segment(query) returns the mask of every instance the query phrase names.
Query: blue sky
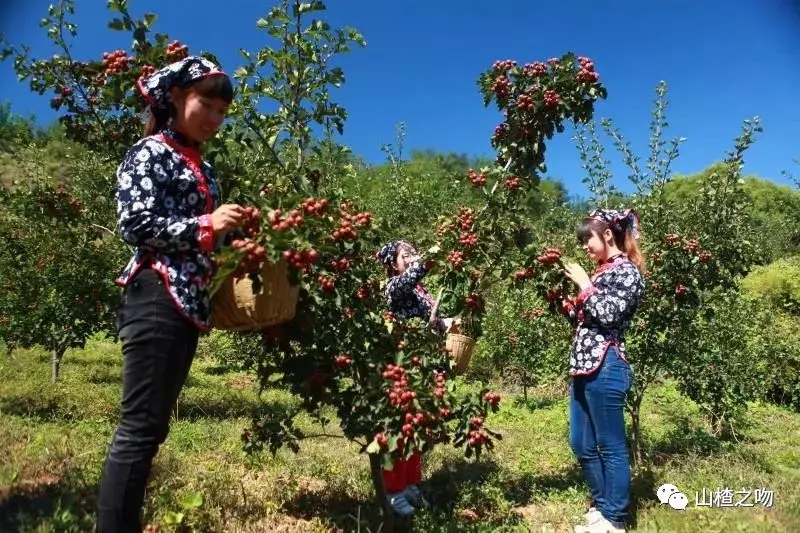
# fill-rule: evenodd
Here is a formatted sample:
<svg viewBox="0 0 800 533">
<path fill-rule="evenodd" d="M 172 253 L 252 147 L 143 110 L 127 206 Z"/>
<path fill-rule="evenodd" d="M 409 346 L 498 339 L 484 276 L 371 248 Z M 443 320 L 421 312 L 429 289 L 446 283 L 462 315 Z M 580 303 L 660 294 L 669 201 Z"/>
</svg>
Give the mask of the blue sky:
<svg viewBox="0 0 800 533">
<path fill-rule="evenodd" d="M 490 134 L 502 115 L 492 108 L 484 108 L 475 82 L 479 74 L 496 59 L 513 58 L 521 63 L 545 59 L 570 51 L 593 58 L 610 97 L 597 106 L 597 116 L 612 118 L 644 160 L 647 156 L 648 125 L 656 86 L 661 79 L 669 83 L 669 136 L 687 137 L 674 170 L 681 173 L 693 173 L 724 157 L 744 119 L 759 115 L 765 130 L 747 156 L 746 171 L 787 184 L 780 171 L 787 169 L 800 173 L 792 159 L 800 158 L 800 108 L 797 97 L 800 78 L 796 53 L 800 50 L 800 5 L 788 0 L 650 3 L 625 1 L 536 2 L 515 0 L 487 2 L 329 0 L 326 18 L 334 25 L 354 25 L 364 36 L 368 44 L 340 60 L 348 81 L 334 96 L 350 113 L 343 141 L 372 163 L 382 161 L 381 145 L 395 141 L 395 126 L 402 121 L 407 125 L 406 149 L 425 148 L 477 155 L 491 155 Z M 238 48 L 257 49 L 266 42 L 255 26 L 256 19 L 267 12 L 272 2 L 235 2 L 130 0 L 135 15 L 154 10 L 160 17 L 154 28 L 190 45 L 190 51 L 211 50 L 231 73 L 239 63 Z M 126 35 L 105 29 L 109 14 L 100 0 L 76 2 L 80 36 L 74 45 L 74 55 L 82 58 L 99 57 L 102 51 L 130 46 Z M 11 42 L 31 44 L 36 55 L 53 54 L 38 22 L 46 13 L 46 2 L 15 2 L 5 5 L 0 29 Z M 586 195 L 575 145 L 566 134 L 548 146 L 548 174 L 563 181 L 572 195 Z M 54 119 L 46 98 L 29 93 L 26 86 L 17 82 L 9 61 L 0 64 L 0 100 L 11 100 L 15 113 L 35 113 L 42 123 Z M 628 190 L 625 170 L 610 146 L 606 154 L 613 162 L 616 186 Z"/>
</svg>

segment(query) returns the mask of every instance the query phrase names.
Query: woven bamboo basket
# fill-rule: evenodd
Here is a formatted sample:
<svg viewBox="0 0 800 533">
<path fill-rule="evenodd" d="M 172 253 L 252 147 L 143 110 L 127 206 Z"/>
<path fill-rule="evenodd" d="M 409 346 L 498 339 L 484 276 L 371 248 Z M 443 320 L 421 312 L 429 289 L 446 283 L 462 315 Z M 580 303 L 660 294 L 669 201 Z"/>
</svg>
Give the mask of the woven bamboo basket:
<svg viewBox="0 0 800 533">
<path fill-rule="evenodd" d="M 212 322 L 215 328 L 231 331 L 251 331 L 286 322 L 294 318 L 299 294 L 299 285 L 290 284 L 288 278 L 288 264 L 282 259 L 277 263 L 265 262 L 261 272 L 263 287 L 261 293 L 253 295 L 252 282 L 247 276 L 240 278 L 228 277 L 214 296 L 212 302 Z"/>
<path fill-rule="evenodd" d="M 454 372 L 458 375 L 463 374 L 466 370 L 473 354 L 476 342 L 475 340 L 462 334 L 450 333 L 446 339 L 446 348 L 450 350 L 450 354 L 455 364 Z"/>
</svg>

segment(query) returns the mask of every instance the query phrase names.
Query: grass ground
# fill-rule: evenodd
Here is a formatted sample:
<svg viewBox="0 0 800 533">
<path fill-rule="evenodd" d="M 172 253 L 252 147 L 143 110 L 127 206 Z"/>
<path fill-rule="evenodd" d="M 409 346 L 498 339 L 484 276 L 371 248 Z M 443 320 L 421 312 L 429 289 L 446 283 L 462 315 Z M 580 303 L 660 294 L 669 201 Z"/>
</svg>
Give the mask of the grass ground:
<svg viewBox="0 0 800 533">
<path fill-rule="evenodd" d="M 261 532 L 302 531 L 378 531 L 381 523 L 372 505 L 368 461 L 330 428 L 330 436 L 305 441 L 301 452 L 246 456 L 241 450 L 240 434 L 257 399 L 253 381 L 245 374 L 226 372 L 207 357 L 197 361 L 179 401 L 169 436 L 156 458 L 144 510 L 147 523 L 169 532 L 181 525 L 199 531 Z M 91 531 L 97 485 L 106 449 L 116 423 L 121 373 L 119 346 L 96 340 L 84 350 L 66 353 L 60 384 L 50 385 L 48 354 L 40 351 L 17 351 L 14 359 L 2 356 L 0 365 L 0 531 Z M 644 426 L 652 467 L 637 473 L 633 480 L 634 514 L 631 530 L 659 532 L 800 532 L 800 415 L 770 406 L 754 405 L 750 411 L 751 424 L 737 442 L 721 442 L 709 436 L 695 406 L 666 384 L 650 392 L 644 406 Z M 415 531 L 568 531 L 580 520 L 588 495 L 567 444 L 566 398 L 552 391 L 535 391 L 527 403 L 508 393 L 492 425 L 505 435 L 495 452 L 477 461 L 465 461 L 460 451 L 440 446 L 425 462 L 425 480 L 433 509 L 415 517 Z M 769 489 L 775 494 L 772 507 L 696 507 L 695 492 L 722 489 Z M 654 492 L 661 483 L 673 483 L 689 496 L 689 506 L 684 512 L 659 504 Z M 269 391 L 261 398 L 267 402 L 290 402 L 292 398 L 280 391 Z"/>
</svg>

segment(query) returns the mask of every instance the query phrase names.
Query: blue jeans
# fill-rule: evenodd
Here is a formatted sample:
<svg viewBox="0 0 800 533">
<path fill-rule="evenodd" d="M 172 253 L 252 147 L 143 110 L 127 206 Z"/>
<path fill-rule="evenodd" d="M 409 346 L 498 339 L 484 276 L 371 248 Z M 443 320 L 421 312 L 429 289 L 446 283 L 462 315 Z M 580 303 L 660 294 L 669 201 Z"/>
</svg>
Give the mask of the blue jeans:
<svg viewBox="0 0 800 533">
<path fill-rule="evenodd" d="M 573 377 L 570 389 L 570 445 L 581 466 L 596 507 L 605 518 L 616 525 L 625 523 L 629 503 L 630 469 L 626 444 L 624 413 L 625 398 L 632 385 L 633 373 L 629 364 L 621 358 L 613 346 L 608 349 L 600 368 L 590 375 Z"/>
</svg>

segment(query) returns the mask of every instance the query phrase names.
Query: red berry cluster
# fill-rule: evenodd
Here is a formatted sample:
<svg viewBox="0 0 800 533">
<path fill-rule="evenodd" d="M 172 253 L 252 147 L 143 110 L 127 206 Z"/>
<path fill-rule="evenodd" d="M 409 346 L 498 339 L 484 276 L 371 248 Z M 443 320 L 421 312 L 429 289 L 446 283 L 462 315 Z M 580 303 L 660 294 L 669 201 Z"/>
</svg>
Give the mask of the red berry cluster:
<svg viewBox="0 0 800 533">
<path fill-rule="evenodd" d="M 699 255 L 699 260 L 703 263 L 707 263 L 711 260 L 712 256 L 712 254 L 708 251 L 702 251 Z"/>
<path fill-rule="evenodd" d="M 493 63 L 492 68 L 499 72 L 504 72 L 512 69 L 517 66 L 517 62 L 513 60 L 508 59 L 506 60 L 498 60 Z"/>
<path fill-rule="evenodd" d="M 462 232 L 459 237 L 459 243 L 467 247 L 472 247 L 476 245 L 478 241 L 478 237 L 475 233 L 467 232 Z"/>
<path fill-rule="evenodd" d="M 133 61 L 133 58 L 127 56 L 126 52 L 122 50 L 116 50 L 110 53 L 108 52 L 103 53 L 103 62 L 105 69 L 105 74 L 108 76 L 120 73 L 128 70 L 129 63 Z"/>
<path fill-rule="evenodd" d="M 484 307 L 484 299 L 480 294 L 474 293 L 466 297 L 464 301 L 466 308 L 472 310 L 482 310 Z"/>
<path fill-rule="evenodd" d="M 686 290 L 686 287 L 682 284 L 678 284 L 675 289 L 675 293 L 680 296 L 681 295 L 685 294 Z"/>
<path fill-rule="evenodd" d="M 378 286 L 377 280 L 374 280 L 361 286 L 357 289 L 356 296 L 359 300 L 363 301 L 367 299 L 373 292 L 374 287 Z"/>
<path fill-rule="evenodd" d="M 378 445 L 382 448 L 386 448 L 388 445 L 388 439 L 384 433 L 377 433 L 374 438 Z"/>
<path fill-rule="evenodd" d="M 334 280 L 326 276 L 320 275 L 317 279 L 323 291 L 331 293 L 335 290 L 335 284 Z"/>
<path fill-rule="evenodd" d="M 496 95 L 499 100 L 503 100 L 507 99 L 510 93 L 512 85 L 510 80 L 504 75 L 499 75 L 492 86 L 492 90 Z"/>
<path fill-rule="evenodd" d="M 339 220 L 339 228 L 332 232 L 331 237 L 334 241 L 349 240 L 353 240 L 357 239 L 358 235 L 357 231 L 353 228 L 350 221 L 343 218 Z"/>
<path fill-rule="evenodd" d="M 292 266 L 298 270 L 305 272 L 309 272 L 312 265 L 318 261 L 319 257 L 319 253 L 313 249 L 308 249 L 300 251 L 292 250 L 287 250 L 282 253 L 282 257 Z"/>
<path fill-rule="evenodd" d="M 349 260 L 346 258 L 342 258 L 338 260 L 333 259 L 329 263 L 329 268 L 336 273 L 340 273 L 349 270 L 351 266 Z"/>
<path fill-rule="evenodd" d="M 259 210 L 251 206 L 245 207 L 245 214 L 246 220 L 242 229 L 247 237 L 254 238 L 260 233 L 261 215 Z"/>
<path fill-rule="evenodd" d="M 348 367 L 353 363 L 352 358 L 346 354 L 336 355 L 334 362 L 335 366 L 339 368 L 344 368 Z"/>
<path fill-rule="evenodd" d="M 536 61 L 538 62 L 530 63 L 524 65 L 523 70 L 523 74 L 534 77 L 545 74 L 547 71 L 547 67 L 544 63 Z"/>
<path fill-rule="evenodd" d="M 484 396 L 484 401 L 495 407 L 499 404 L 501 398 L 499 394 L 494 392 L 487 392 Z"/>
<path fill-rule="evenodd" d="M 498 141 L 503 138 L 508 131 L 508 129 L 507 125 L 503 123 L 504 124 L 500 124 L 495 128 L 493 136 L 496 141 Z"/>
<path fill-rule="evenodd" d="M 680 243 L 680 237 L 676 234 L 669 234 L 666 236 L 666 240 L 668 244 L 674 246 Z"/>
<path fill-rule="evenodd" d="M 437 372 L 435 379 L 435 385 L 434 394 L 437 398 L 441 400 L 444 396 L 444 392 L 445 376 L 443 372 Z"/>
<path fill-rule="evenodd" d="M 696 239 L 689 239 L 684 247 L 684 251 L 688 252 L 689 253 L 694 253 L 699 247 L 699 241 Z"/>
<path fill-rule="evenodd" d="M 232 248 L 243 252 L 244 256 L 239 262 L 234 273 L 234 277 L 241 277 L 250 272 L 259 269 L 266 259 L 266 249 L 262 246 L 250 239 L 236 239 L 231 244 Z"/>
<path fill-rule="evenodd" d="M 406 375 L 405 370 L 402 366 L 397 366 L 393 364 L 388 364 L 382 375 L 384 379 L 391 379 L 393 383 L 392 387 L 385 390 L 392 406 L 400 407 L 409 405 L 412 400 L 416 397 L 416 392 L 407 388 L 408 384 L 408 379 Z"/>
<path fill-rule="evenodd" d="M 589 83 L 593 83 L 599 81 L 599 73 L 595 72 L 594 64 L 589 58 L 585 57 L 579 57 L 578 60 L 581 66 L 581 68 L 578 74 L 578 79 L 583 82 Z"/>
<path fill-rule="evenodd" d="M 515 190 L 519 188 L 520 182 L 520 178 L 516 176 L 514 176 L 514 177 L 506 179 L 504 183 L 503 187 L 509 190 Z"/>
<path fill-rule="evenodd" d="M 486 182 L 486 178 L 484 174 L 475 171 L 471 169 L 468 172 L 468 178 L 473 186 L 478 187 L 483 186 Z"/>
<path fill-rule="evenodd" d="M 489 441 L 489 437 L 485 430 L 482 427 L 484 422 L 482 417 L 476 417 L 478 416 L 472 418 L 470 425 L 472 429 L 468 435 L 468 442 L 469 446 L 474 447 L 479 446 Z"/>
<path fill-rule="evenodd" d="M 282 218 L 284 213 L 283 209 L 278 208 L 269 215 L 269 221 L 274 231 L 278 231 L 287 230 L 291 228 L 297 228 L 303 224 L 303 216 L 298 210 L 294 209 L 287 214 L 286 218 Z"/>
<path fill-rule="evenodd" d="M 545 90 L 544 96 L 545 106 L 551 108 L 557 107 L 560 102 L 560 97 L 558 93 L 551 89 Z"/>
<path fill-rule="evenodd" d="M 139 77 L 139 81 L 142 81 L 149 77 L 156 72 L 156 68 L 150 65 L 144 65 L 141 69 L 140 75 Z"/>
<path fill-rule="evenodd" d="M 523 111 L 531 110 L 534 106 L 534 102 L 532 97 L 528 94 L 524 94 L 519 96 L 516 103 L 516 107 Z"/>
<path fill-rule="evenodd" d="M 562 254 L 560 250 L 556 248 L 549 248 L 545 250 L 544 254 L 538 256 L 537 261 L 544 265 L 549 266 L 553 265 L 560 261 Z"/>
<path fill-rule="evenodd" d="M 166 54 L 167 58 L 171 61 L 177 61 L 188 57 L 188 45 L 182 45 L 178 40 L 174 40 L 166 46 Z"/>
<path fill-rule="evenodd" d="M 463 231 L 468 231 L 472 228 L 474 221 L 474 213 L 472 209 L 467 207 L 460 207 L 459 210 L 458 227 Z"/>
<path fill-rule="evenodd" d="M 463 252 L 455 250 L 450 252 L 447 257 L 448 262 L 452 264 L 454 268 L 459 269 L 463 264 L 464 260 L 463 256 Z"/>
<path fill-rule="evenodd" d="M 514 281 L 520 281 L 525 280 L 532 279 L 535 274 L 535 269 L 529 268 L 525 268 L 514 273 L 512 277 Z"/>
<path fill-rule="evenodd" d="M 545 311 L 540 308 L 535 308 L 530 311 L 520 313 L 521 318 L 532 319 L 539 318 L 544 315 Z"/>
<path fill-rule="evenodd" d="M 312 197 L 309 197 L 301 203 L 301 207 L 306 215 L 320 215 L 324 212 L 328 205 L 328 200 L 326 199 L 317 200 Z"/>
</svg>

